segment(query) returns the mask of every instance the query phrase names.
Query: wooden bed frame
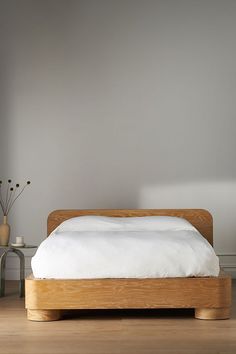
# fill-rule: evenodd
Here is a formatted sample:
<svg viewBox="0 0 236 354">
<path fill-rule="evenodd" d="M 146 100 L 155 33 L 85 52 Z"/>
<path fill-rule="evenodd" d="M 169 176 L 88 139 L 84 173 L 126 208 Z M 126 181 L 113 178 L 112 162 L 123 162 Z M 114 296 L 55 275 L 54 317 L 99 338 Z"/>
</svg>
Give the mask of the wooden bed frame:
<svg viewBox="0 0 236 354">
<path fill-rule="evenodd" d="M 130 309 L 153 308 L 195 308 L 195 318 L 202 319 L 226 319 L 230 317 L 231 295 L 231 278 L 222 271 L 218 277 L 165 278 L 137 279 L 80 279 L 76 280 L 64 279 L 37 279 L 30 275 L 26 280 L 26 306 L 28 319 L 35 321 L 50 321 L 60 319 L 64 309 Z M 212 216 L 208 211 L 200 209 L 169 209 L 105 210 L 99 209 L 97 210 L 58 210 L 51 213 L 48 217 L 48 236 L 61 222 L 73 217 L 85 215 L 96 215 L 120 217 L 165 215 L 183 217 L 193 224 L 208 241 L 213 246 L 213 227 Z"/>
</svg>

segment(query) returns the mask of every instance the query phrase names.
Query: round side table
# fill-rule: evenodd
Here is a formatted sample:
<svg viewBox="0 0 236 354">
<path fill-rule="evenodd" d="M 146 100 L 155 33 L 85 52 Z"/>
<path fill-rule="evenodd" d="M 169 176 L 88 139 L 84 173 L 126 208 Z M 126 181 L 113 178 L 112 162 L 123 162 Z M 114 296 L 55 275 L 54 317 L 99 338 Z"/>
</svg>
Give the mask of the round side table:
<svg viewBox="0 0 236 354">
<path fill-rule="evenodd" d="M 37 248 L 37 246 L 33 245 L 26 245 L 22 247 L 16 247 L 9 245 L 7 246 L 0 246 L 0 249 L 3 249 L 4 251 L 0 258 L 0 297 L 6 296 L 5 295 L 5 277 L 6 259 L 8 254 L 12 252 L 13 253 L 14 253 L 19 257 L 20 261 L 20 270 L 19 291 L 19 295 L 20 297 L 24 297 L 25 293 L 25 256 L 21 249 L 26 249 Z"/>
</svg>

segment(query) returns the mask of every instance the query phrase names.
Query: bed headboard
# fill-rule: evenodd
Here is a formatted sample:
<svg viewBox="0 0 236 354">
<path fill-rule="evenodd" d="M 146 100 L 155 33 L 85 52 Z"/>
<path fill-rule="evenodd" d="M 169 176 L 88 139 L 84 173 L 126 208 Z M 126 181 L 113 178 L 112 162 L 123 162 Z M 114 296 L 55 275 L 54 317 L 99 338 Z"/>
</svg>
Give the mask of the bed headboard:
<svg viewBox="0 0 236 354">
<path fill-rule="evenodd" d="M 136 216 L 134 217 L 149 216 L 175 216 L 184 218 L 197 228 L 202 235 L 206 238 L 211 245 L 213 245 L 213 222 L 211 214 L 207 210 L 201 209 L 97 209 L 79 210 L 73 209 L 75 210 L 56 210 L 50 213 L 48 217 L 47 226 L 47 231 L 48 235 L 60 224 L 67 219 L 79 216 L 88 215 L 110 216 L 113 217 L 129 217 Z"/>
</svg>

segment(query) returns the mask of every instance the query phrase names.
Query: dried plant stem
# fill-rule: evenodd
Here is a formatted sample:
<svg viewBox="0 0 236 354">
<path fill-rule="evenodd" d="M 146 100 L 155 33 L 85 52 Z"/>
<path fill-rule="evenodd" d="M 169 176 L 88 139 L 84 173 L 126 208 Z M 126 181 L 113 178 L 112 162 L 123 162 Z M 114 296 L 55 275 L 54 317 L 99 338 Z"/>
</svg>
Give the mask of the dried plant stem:
<svg viewBox="0 0 236 354">
<path fill-rule="evenodd" d="M 16 189 L 14 189 L 13 193 L 11 190 L 10 193 L 6 206 L 6 214 L 7 216 L 9 211 L 8 208 L 9 207 L 11 202 L 14 198 L 16 191 Z"/>
<path fill-rule="evenodd" d="M 0 203 L 4 216 L 5 214 L 5 212 L 4 203 L 1 191 L 1 184 L 0 186 Z"/>
<path fill-rule="evenodd" d="M 0 201 L 1 208 L 3 212 L 4 216 L 5 215 L 3 203 L 2 205 L 2 201 Z"/>
<path fill-rule="evenodd" d="M 15 202 L 23 192 L 27 185 L 28 184 L 26 184 L 15 198 L 13 199 L 12 200 L 9 206 L 7 212 L 6 210 L 6 214 L 7 216 L 9 212 Z"/>
<path fill-rule="evenodd" d="M 9 181 L 8 183 L 6 195 L 5 206 L 5 213 L 7 210 L 8 199 L 9 189 Z"/>
</svg>

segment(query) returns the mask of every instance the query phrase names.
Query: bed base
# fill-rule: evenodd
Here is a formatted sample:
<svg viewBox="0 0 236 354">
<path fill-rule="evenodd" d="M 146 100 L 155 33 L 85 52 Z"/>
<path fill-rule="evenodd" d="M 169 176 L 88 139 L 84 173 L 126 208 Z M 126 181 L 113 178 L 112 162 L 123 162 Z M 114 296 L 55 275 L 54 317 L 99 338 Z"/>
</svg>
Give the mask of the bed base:
<svg viewBox="0 0 236 354">
<path fill-rule="evenodd" d="M 222 271 L 218 277 L 186 278 L 131 279 L 89 279 L 85 280 L 79 279 L 74 280 L 54 279 L 35 279 L 32 275 L 26 279 L 26 307 L 29 320 L 38 321 L 51 321 L 60 319 L 63 314 L 63 310 L 78 309 L 137 309 L 188 308 L 195 308 L 195 318 L 202 319 L 225 319 L 230 317 L 231 295 L 231 277 Z M 98 215 L 120 217 L 165 215 L 181 217 L 186 219 L 195 226 L 204 237 L 213 245 L 213 223 L 211 215 L 208 211 L 201 209 L 94 209 L 92 210 L 57 210 L 48 215 L 48 235 L 62 222 L 73 217 L 85 215 Z"/>
<path fill-rule="evenodd" d="M 32 275 L 26 279 L 26 306 L 28 319 L 34 321 L 48 321 L 59 320 L 63 314 L 63 310 L 74 309 L 137 309 L 188 308 L 195 308 L 195 318 L 202 319 L 226 319 L 230 317 L 231 294 L 231 278 L 223 272 L 218 277 L 198 278 L 169 278 L 147 279 L 99 279 L 85 280 L 35 279 Z"/>
</svg>

